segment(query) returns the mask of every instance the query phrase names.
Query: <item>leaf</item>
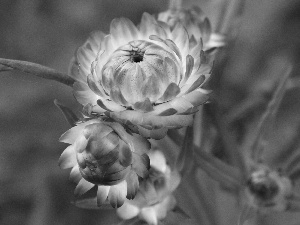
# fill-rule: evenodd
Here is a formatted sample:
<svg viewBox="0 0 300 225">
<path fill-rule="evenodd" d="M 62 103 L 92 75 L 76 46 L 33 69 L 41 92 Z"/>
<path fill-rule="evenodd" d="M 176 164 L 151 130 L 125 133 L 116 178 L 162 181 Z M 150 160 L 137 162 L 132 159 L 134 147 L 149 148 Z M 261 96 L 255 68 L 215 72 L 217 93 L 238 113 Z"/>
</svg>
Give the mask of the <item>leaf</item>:
<svg viewBox="0 0 300 225">
<path fill-rule="evenodd" d="M 57 71 L 51 68 L 34 63 L 25 61 L 15 60 L 10 59 L 0 58 L 0 71 L 15 70 L 19 71 L 36 76 L 43 78 L 57 81 L 61 83 L 72 87 L 75 81 L 72 77 L 66 74 Z"/>
<path fill-rule="evenodd" d="M 180 173 L 183 178 L 185 171 L 187 170 L 187 166 L 188 160 L 189 158 L 191 163 L 194 153 L 193 134 L 193 127 L 188 127 L 185 134 L 184 140 L 182 145 L 181 150 L 178 156 L 176 161 L 175 166 Z"/>
<path fill-rule="evenodd" d="M 283 74 L 280 79 L 276 89 L 270 101 L 267 106 L 266 110 L 260 119 L 258 123 L 257 128 L 254 133 L 253 137 L 247 139 L 251 140 L 247 142 L 244 146 L 245 152 L 251 151 L 251 158 L 256 162 L 258 161 L 262 154 L 264 149 L 264 142 L 266 138 L 265 135 L 269 133 L 277 112 L 286 90 L 286 84 L 292 70 L 292 66 L 288 63 L 285 69 L 284 67 Z"/>
<path fill-rule="evenodd" d="M 79 121 L 79 120 L 75 113 L 69 108 L 60 103 L 56 98 L 53 103 L 60 109 L 64 116 L 67 121 L 72 127 L 75 126 L 77 121 Z"/>
</svg>

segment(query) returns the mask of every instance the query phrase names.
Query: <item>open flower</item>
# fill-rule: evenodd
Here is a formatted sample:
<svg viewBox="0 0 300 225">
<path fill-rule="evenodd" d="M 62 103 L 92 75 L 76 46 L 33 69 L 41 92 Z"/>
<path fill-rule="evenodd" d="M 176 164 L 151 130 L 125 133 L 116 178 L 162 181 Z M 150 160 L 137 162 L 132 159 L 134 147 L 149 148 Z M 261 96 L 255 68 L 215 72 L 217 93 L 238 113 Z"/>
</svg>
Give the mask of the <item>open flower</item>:
<svg viewBox="0 0 300 225">
<path fill-rule="evenodd" d="M 114 122 L 106 122 L 95 119 L 79 124 L 69 130 L 61 136 L 60 141 L 71 144 L 62 154 L 59 160 L 60 167 L 64 169 L 68 168 L 72 168 L 70 179 L 78 184 L 75 190 L 75 195 L 82 195 L 96 185 L 98 186 L 97 195 L 97 206 L 103 205 L 107 198 L 113 207 L 120 207 L 124 202 L 126 197 L 130 199 L 134 198 L 139 185 L 138 176 L 143 177 L 147 176 L 150 165 L 149 158 L 146 152 L 150 147 L 149 142 L 141 136 L 136 134 L 132 135 L 127 133 L 123 127 L 119 124 Z"/>
<path fill-rule="evenodd" d="M 135 199 L 125 201 L 124 205 L 117 209 L 117 213 L 120 218 L 124 220 L 131 219 L 138 216 L 142 220 L 146 222 L 150 225 L 157 225 L 159 220 L 161 220 L 165 218 L 168 212 L 174 208 L 176 204 L 176 199 L 171 193 L 176 189 L 180 182 L 180 177 L 177 171 L 171 171 L 169 166 L 166 163 L 165 158 L 161 151 L 151 151 L 149 154 L 151 165 L 150 174 L 148 178 L 142 182 L 139 189 Z"/>
<path fill-rule="evenodd" d="M 99 114 L 104 113 L 118 122 L 126 124 L 131 127 L 133 131 L 150 138 L 159 139 L 165 136 L 168 129 L 173 128 L 179 128 L 190 125 L 193 119 L 193 113 L 197 112 L 197 107 L 208 100 L 208 91 L 201 88 L 210 76 L 211 66 L 205 52 L 203 50 L 202 40 L 195 40 L 191 48 L 189 35 L 184 27 L 179 22 L 172 28 L 165 23 L 159 22 L 151 15 L 144 13 L 140 24 L 137 28 L 130 20 L 124 18 L 112 20 L 110 27 L 110 34 L 107 35 L 101 32 L 94 32 L 83 46 L 79 48 L 71 66 L 71 73 L 77 81 L 74 85 L 74 94 L 77 100 L 87 108 L 89 112 Z"/>
<path fill-rule="evenodd" d="M 194 6 L 190 9 L 176 8 L 171 8 L 166 11 L 159 13 L 158 20 L 167 23 L 171 28 L 176 26 L 177 23 L 182 23 L 187 30 L 189 34 L 191 44 L 198 40 L 202 37 L 203 45 L 203 49 L 206 50 L 213 48 L 221 47 L 225 45 L 225 38 L 222 34 L 213 33 L 212 30 L 211 24 L 208 18 L 204 14 L 202 10 L 198 6 Z"/>
</svg>

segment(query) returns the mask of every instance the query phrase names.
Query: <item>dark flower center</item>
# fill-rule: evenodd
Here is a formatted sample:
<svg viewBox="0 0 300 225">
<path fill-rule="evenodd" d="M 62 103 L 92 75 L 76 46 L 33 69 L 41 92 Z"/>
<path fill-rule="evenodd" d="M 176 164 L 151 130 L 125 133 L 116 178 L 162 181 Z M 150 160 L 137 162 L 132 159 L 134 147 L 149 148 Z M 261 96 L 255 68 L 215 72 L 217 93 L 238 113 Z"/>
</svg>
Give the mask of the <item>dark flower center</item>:
<svg viewBox="0 0 300 225">
<path fill-rule="evenodd" d="M 131 61 L 137 63 L 143 61 L 143 59 L 144 53 L 142 51 L 138 50 L 136 50 L 138 51 L 134 50 L 130 52 L 130 57 Z"/>
</svg>

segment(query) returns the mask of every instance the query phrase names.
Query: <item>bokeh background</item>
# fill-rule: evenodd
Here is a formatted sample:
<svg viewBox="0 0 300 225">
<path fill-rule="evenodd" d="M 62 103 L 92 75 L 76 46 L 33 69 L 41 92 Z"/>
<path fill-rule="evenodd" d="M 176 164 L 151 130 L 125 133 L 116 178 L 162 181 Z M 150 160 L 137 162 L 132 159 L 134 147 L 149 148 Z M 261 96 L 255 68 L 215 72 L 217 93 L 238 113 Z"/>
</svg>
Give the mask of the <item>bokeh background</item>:
<svg viewBox="0 0 300 225">
<path fill-rule="evenodd" d="M 70 88 L 61 84 L 13 71 L 1 73 L 0 82 L 0 225 L 35 225 L 70 224 L 75 225 L 112 224 L 117 220 L 114 211 L 100 211 L 80 209 L 69 203 L 73 200 L 73 192 L 75 185 L 68 181 L 69 171 L 59 169 L 57 161 L 66 145 L 58 142 L 59 136 L 70 127 L 53 103 L 55 98 L 78 112 L 81 108 L 74 99 Z M 56 69 L 63 72 L 67 72 L 70 60 L 77 48 L 84 43 L 90 32 L 98 29 L 108 32 L 110 21 L 116 17 L 128 17 L 137 24 L 143 12 L 154 14 L 167 9 L 168 0 L 0 0 L 0 57 L 36 62 Z M 279 76 L 276 72 L 283 66 L 281 56 L 287 57 L 295 64 L 293 74 L 296 78 L 299 70 L 300 6 L 296 1 L 272 0 L 245 1 L 243 16 L 231 19 L 230 24 L 240 24 L 237 41 L 231 44 L 225 60 L 221 59 L 213 79 L 212 84 L 222 110 L 228 112 L 250 96 L 262 103 L 255 106 L 258 113 L 262 110 L 275 79 Z M 230 195 L 212 191 L 217 188 L 217 183 L 208 178 L 202 171 L 196 170 L 198 180 L 185 179 L 177 192 L 179 202 L 190 214 L 204 217 L 214 218 L 212 224 L 235 224 L 238 215 L 236 202 Z M 266 157 L 272 165 L 284 166 L 283 156 L 295 153 L 298 147 L 286 153 L 285 148 L 298 133 L 300 105 L 299 88 L 295 87 L 285 98 L 272 134 Z M 235 1 L 223 0 L 183 0 L 185 7 L 195 4 L 202 8 L 206 15 L 211 19 L 214 30 L 222 30 L 220 19 L 224 13 L 223 6 Z M 266 217 L 262 224 L 300 224 L 298 214 L 284 213 Z M 218 211 L 218 218 L 208 212 L 200 212 L 197 204 L 202 204 L 205 194 L 213 194 L 212 202 L 203 202 Z M 192 184 L 198 189 L 189 189 Z"/>
</svg>

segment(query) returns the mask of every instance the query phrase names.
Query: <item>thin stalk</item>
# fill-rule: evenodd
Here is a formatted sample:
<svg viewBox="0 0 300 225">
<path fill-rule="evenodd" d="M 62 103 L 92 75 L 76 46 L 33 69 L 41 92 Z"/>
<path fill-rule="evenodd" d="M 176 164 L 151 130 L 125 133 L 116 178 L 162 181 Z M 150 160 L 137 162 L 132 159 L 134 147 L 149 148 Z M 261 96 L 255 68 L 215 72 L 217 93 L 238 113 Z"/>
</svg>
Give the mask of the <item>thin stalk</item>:
<svg viewBox="0 0 300 225">
<path fill-rule="evenodd" d="M 66 85 L 72 87 L 75 81 L 75 79 L 68 75 L 57 71 L 51 68 L 35 63 L 24 61 L 1 58 L 0 59 L 0 72 L 2 71 L 15 70 L 32 75 L 40 77 L 45 79 L 54 80 Z"/>
</svg>

